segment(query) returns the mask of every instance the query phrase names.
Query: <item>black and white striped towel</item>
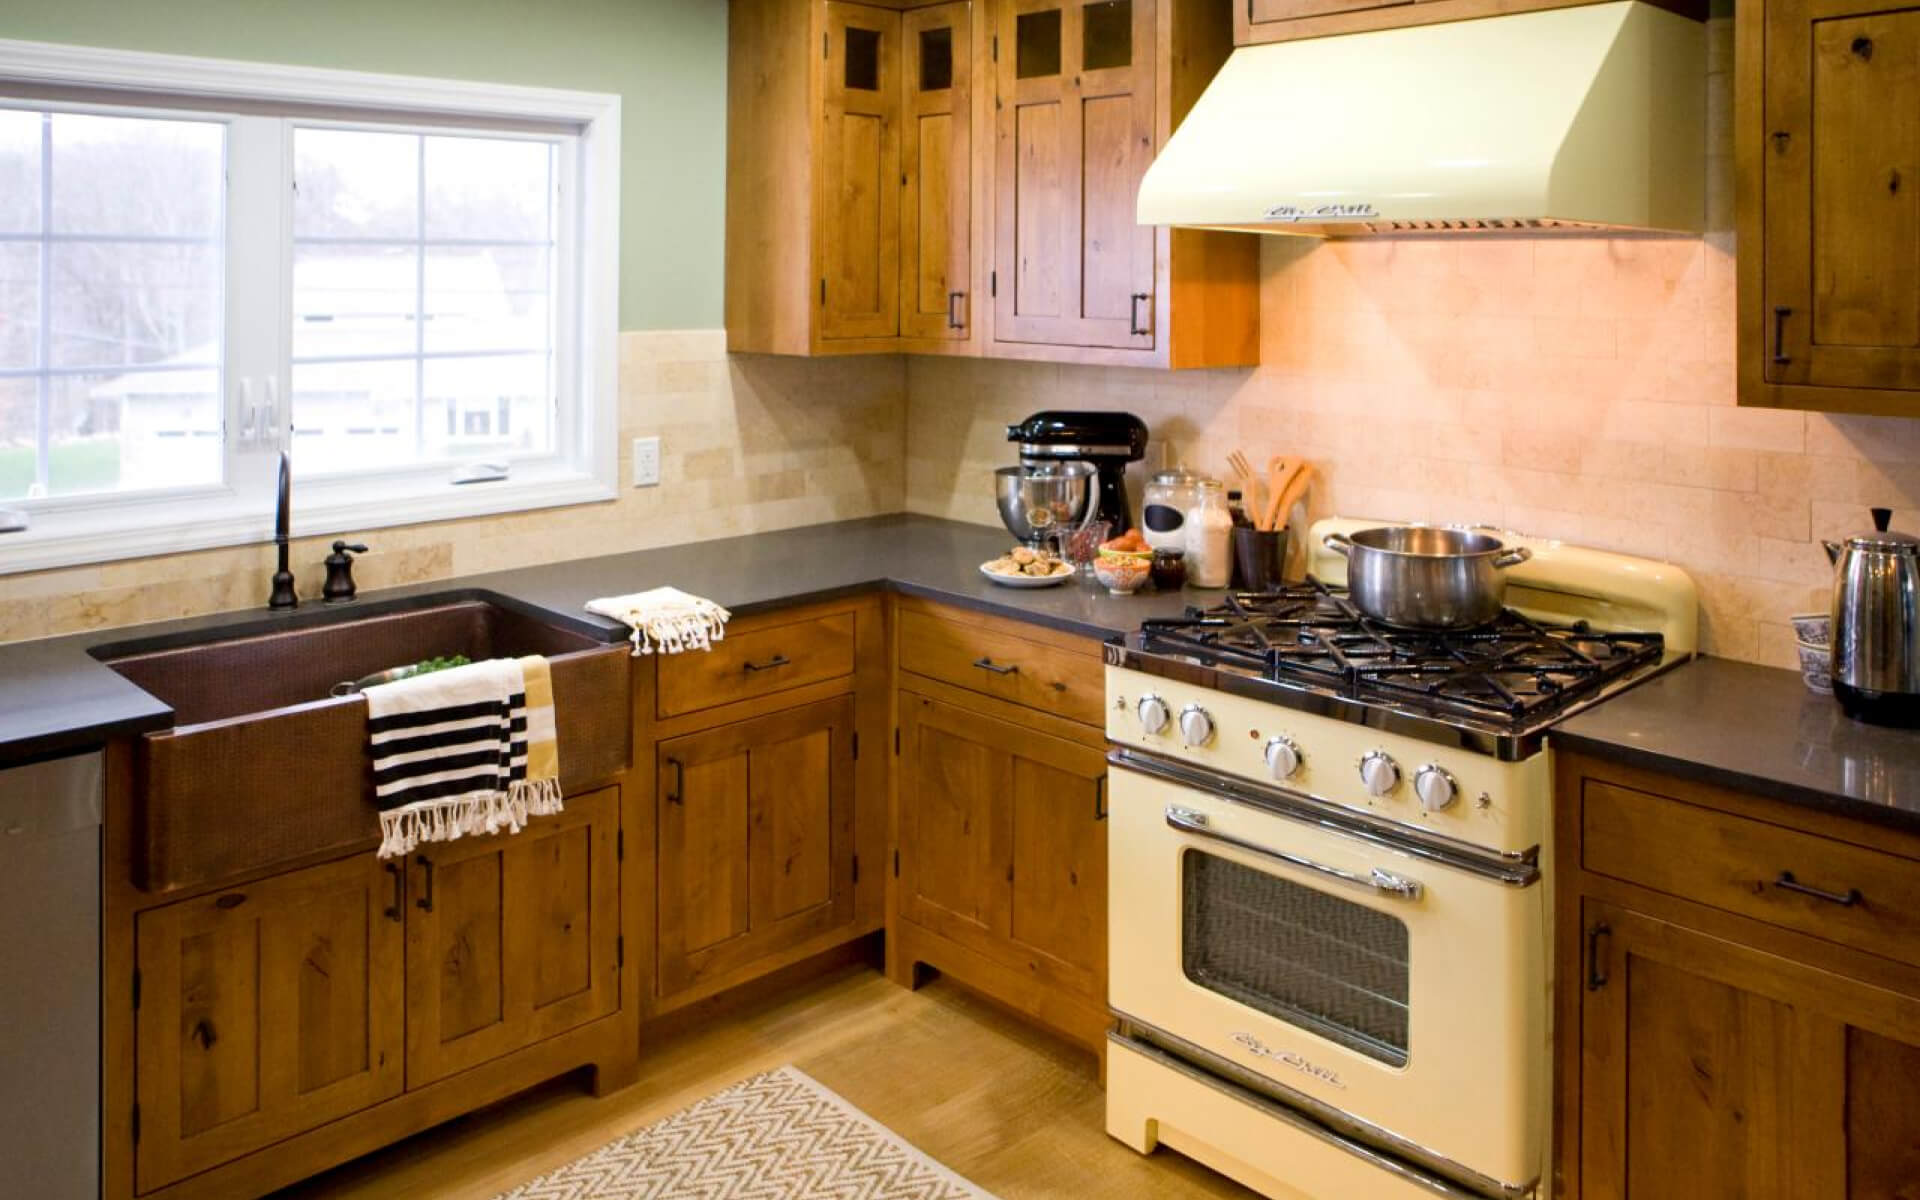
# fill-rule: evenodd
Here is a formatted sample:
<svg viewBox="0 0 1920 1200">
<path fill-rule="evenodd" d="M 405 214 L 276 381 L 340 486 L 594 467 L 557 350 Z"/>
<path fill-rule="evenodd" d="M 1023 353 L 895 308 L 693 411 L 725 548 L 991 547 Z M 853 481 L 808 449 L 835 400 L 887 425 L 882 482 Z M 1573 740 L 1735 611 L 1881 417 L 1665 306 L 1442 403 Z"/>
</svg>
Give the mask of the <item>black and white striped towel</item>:
<svg viewBox="0 0 1920 1200">
<path fill-rule="evenodd" d="M 381 858 L 404 855 L 423 842 L 454 840 L 462 836 L 520 831 L 529 816 L 561 811 L 558 780 L 528 780 L 527 674 L 520 659 L 497 659 L 434 672 L 365 690 L 375 795 L 382 826 Z"/>
</svg>

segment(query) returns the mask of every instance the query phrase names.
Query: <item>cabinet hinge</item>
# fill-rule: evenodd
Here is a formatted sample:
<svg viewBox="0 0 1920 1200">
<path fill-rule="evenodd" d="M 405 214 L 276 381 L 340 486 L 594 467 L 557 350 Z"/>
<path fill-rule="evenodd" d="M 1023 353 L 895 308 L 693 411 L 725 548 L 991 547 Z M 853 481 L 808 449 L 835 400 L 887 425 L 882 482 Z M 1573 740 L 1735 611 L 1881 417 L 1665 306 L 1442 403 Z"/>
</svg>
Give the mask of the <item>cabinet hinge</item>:
<svg viewBox="0 0 1920 1200">
<path fill-rule="evenodd" d="M 1006 871 L 1006 879 L 1009 884 L 1014 883 L 1015 873 L 1014 867 L 1010 862 Z"/>
<path fill-rule="evenodd" d="M 136 967 L 132 974 L 132 1008 L 137 1010 L 141 1007 L 142 985 L 142 978 L 140 970 Z"/>
<path fill-rule="evenodd" d="M 1254 0 L 1247 0 L 1246 9 L 1247 7 L 1247 18 L 1250 24 L 1254 18 Z"/>
<path fill-rule="evenodd" d="M 858 732 L 854 732 L 851 736 L 852 752 L 852 756 L 855 761 L 859 758 L 860 741 Z"/>
<path fill-rule="evenodd" d="M 997 297 L 997 270 L 990 271 L 990 297 Z"/>
<path fill-rule="evenodd" d="M 830 59 L 830 34 L 823 32 L 822 39 L 823 55 L 823 59 Z M 1249 4 L 1251 7 L 1251 0 L 1249 0 Z"/>
<path fill-rule="evenodd" d="M 997 35 L 992 36 L 992 48 L 991 52 L 993 61 L 997 62 L 999 58 L 999 39 Z"/>
<path fill-rule="evenodd" d="M 852 882 L 857 885 L 860 877 L 860 864 L 858 854 L 852 856 Z"/>
<path fill-rule="evenodd" d="M 894 753 L 898 756 L 901 751 L 901 735 L 900 730 L 897 726 L 893 732 L 893 739 Z"/>
<path fill-rule="evenodd" d="M 623 829 L 616 832 L 616 861 L 624 861 L 624 831 Z"/>
<path fill-rule="evenodd" d="M 620 935 L 616 937 L 616 968 L 624 968 L 624 935 Z"/>
<path fill-rule="evenodd" d="M 900 874 L 900 855 L 899 850 L 895 848 L 892 855 L 893 874 L 897 879 Z"/>
<path fill-rule="evenodd" d="M 132 1106 L 131 1121 L 131 1133 L 132 1141 L 137 1144 L 141 1137 L 141 1108 L 137 1102 Z"/>
<path fill-rule="evenodd" d="M 819 282 L 819 304 L 824 308 L 826 304 L 826 292 L 827 282 L 823 276 Z"/>
</svg>

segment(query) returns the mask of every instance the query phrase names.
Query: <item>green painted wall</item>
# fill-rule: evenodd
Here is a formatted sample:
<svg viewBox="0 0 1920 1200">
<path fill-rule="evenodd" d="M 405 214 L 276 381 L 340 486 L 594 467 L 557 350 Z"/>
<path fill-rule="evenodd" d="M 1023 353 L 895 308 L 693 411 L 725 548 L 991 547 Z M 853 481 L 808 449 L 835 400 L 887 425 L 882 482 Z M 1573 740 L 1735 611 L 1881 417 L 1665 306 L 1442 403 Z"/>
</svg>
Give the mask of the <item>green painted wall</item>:
<svg viewBox="0 0 1920 1200">
<path fill-rule="evenodd" d="M 0 37 L 619 93 L 623 98 L 621 328 L 625 329 L 715 328 L 722 322 L 722 291 L 727 5 L 724 0 L 0 0 Z"/>
</svg>

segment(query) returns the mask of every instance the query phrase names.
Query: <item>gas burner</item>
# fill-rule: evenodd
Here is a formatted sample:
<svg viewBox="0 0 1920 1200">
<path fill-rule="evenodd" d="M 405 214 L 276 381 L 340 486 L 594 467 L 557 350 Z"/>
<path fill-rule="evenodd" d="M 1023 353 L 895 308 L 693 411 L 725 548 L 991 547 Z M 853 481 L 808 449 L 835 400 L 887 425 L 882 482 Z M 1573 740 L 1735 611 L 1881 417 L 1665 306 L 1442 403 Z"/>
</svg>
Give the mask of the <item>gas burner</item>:
<svg viewBox="0 0 1920 1200">
<path fill-rule="evenodd" d="M 1394 707 L 1444 719 L 1450 716 L 1515 726 L 1535 724 L 1663 657 L 1663 637 L 1649 633 L 1596 632 L 1583 622 L 1564 626 L 1542 624 L 1508 608 L 1491 624 L 1467 631 L 1433 632 L 1397 629 L 1363 615 L 1344 594 L 1310 576 L 1305 584 L 1270 593 L 1229 593 L 1218 606 L 1189 608 L 1185 616 L 1145 620 L 1139 636 L 1142 650 L 1179 654 L 1207 665 L 1254 673 L 1276 683 L 1301 682 L 1334 689 L 1353 700 L 1391 703 Z"/>
</svg>

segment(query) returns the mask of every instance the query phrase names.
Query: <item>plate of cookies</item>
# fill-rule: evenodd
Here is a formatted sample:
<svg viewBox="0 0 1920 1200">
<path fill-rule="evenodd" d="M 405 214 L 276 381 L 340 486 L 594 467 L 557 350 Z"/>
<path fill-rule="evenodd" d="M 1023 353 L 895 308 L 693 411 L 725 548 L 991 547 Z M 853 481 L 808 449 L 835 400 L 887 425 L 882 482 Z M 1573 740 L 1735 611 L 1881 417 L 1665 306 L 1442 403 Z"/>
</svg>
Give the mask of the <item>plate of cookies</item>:
<svg viewBox="0 0 1920 1200">
<path fill-rule="evenodd" d="M 1072 566 L 1048 551 L 1022 545 L 1016 547 L 1001 557 L 982 564 L 979 569 L 994 583 L 1015 588 L 1034 588 L 1052 586 L 1072 578 L 1074 572 Z"/>
</svg>

